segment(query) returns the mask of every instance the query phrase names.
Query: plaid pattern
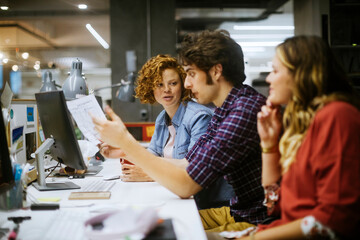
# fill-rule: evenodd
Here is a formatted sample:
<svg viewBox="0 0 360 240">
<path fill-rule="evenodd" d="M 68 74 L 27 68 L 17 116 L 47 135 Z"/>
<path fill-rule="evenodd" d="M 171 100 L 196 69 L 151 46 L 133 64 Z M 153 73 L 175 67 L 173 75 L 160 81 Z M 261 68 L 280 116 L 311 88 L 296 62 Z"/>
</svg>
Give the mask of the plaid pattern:
<svg viewBox="0 0 360 240">
<path fill-rule="evenodd" d="M 198 141 L 185 157 L 190 162 L 187 171 L 192 179 L 204 188 L 208 187 L 212 183 L 217 179 L 224 176 L 233 187 L 236 195 L 230 202 L 231 208 L 231 212 L 236 221 L 246 221 L 254 224 L 261 223 L 266 217 L 266 209 L 263 205 L 264 195 L 264 191 L 261 185 L 261 152 L 259 144 L 259 137 L 257 133 L 257 114 L 265 103 L 266 98 L 247 85 L 238 88 L 234 87 L 230 92 L 222 106 L 216 109 L 206 132 Z"/>
</svg>

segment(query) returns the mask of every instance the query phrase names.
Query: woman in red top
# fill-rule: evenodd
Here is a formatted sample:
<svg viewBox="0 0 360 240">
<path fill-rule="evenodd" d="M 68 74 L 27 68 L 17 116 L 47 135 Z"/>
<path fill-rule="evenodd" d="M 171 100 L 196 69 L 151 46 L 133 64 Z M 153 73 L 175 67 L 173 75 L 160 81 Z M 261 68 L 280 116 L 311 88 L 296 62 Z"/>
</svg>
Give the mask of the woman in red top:
<svg viewBox="0 0 360 240">
<path fill-rule="evenodd" d="M 265 203 L 268 207 L 269 213 L 279 212 L 280 218 L 268 225 L 261 225 L 254 231 L 250 233 L 249 239 L 318 239 L 322 236 L 326 239 L 360 239 L 360 115 L 358 102 L 359 98 L 347 81 L 345 74 L 336 62 L 328 45 L 320 37 L 300 36 L 288 39 L 276 48 L 276 55 L 273 60 L 273 70 L 268 76 L 266 80 L 270 85 L 270 90 L 267 105 L 262 107 L 262 111 L 258 113 L 258 130 L 261 140 L 263 168 L 262 173 L 262 182 L 266 195 Z M 282 115 L 280 105 L 287 105 Z"/>
</svg>

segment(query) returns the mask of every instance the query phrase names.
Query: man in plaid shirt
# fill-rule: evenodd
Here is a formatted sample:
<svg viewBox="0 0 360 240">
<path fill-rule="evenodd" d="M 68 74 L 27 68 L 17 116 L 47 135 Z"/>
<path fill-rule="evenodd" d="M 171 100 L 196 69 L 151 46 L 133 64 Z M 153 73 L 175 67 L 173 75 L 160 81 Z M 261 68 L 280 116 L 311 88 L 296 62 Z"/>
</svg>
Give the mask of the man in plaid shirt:
<svg viewBox="0 0 360 240">
<path fill-rule="evenodd" d="M 186 170 L 191 178 L 204 189 L 217 179 L 225 176 L 228 183 L 232 185 L 236 196 L 230 200 L 230 209 L 226 208 L 206 210 L 199 210 L 205 229 L 232 230 L 230 226 L 216 228 L 224 224 L 212 215 L 229 215 L 229 210 L 236 222 L 247 222 L 255 224 L 262 222 L 266 217 L 266 210 L 262 203 L 264 198 L 263 189 L 261 185 L 261 153 L 257 131 L 257 114 L 265 103 L 266 98 L 247 85 L 241 84 L 245 80 L 243 56 L 240 46 L 225 33 L 220 31 L 210 32 L 205 31 L 199 34 L 193 34 L 186 37 L 183 42 L 180 51 L 180 58 L 187 74 L 185 82 L 185 87 L 191 90 L 198 102 L 202 104 L 212 102 L 217 106 L 206 133 L 198 141 L 185 157 L 189 163 Z M 234 225 L 234 230 L 239 228 Z"/>
<path fill-rule="evenodd" d="M 179 166 L 179 160 L 166 159 L 155 156 L 142 149 L 133 137 L 129 134 L 121 120 L 110 108 L 106 110 L 112 121 L 94 119 L 95 127 L 100 133 L 102 140 L 112 146 L 105 155 L 110 155 L 112 148 L 121 148 L 126 158 L 143 169 L 149 176 L 175 193 L 182 198 L 187 198 L 208 187 L 218 179 L 224 177 L 233 188 L 236 195 L 230 200 L 230 207 L 199 210 L 205 230 L 215 231 L 236 230 L 242 230 L 254 224 L 261 223 L 266 217 L 266 209 L 263 205 L 264 193 L 261 184 L 261 157 L 260 142 L 257 132 L 257 114 L 265 103 L 266 98 L 247 85 L 242 85 L 245 79 L 243 54 L 241 48 L 234 40 L 230 38 L 229 33 L 223 30 L 216 31 L 205 31 L 195 34 L 190 34 L 184 38 L 179 53 L 180 60 L 187 74 L 185 81 L 185 87 L 190 90 L 199 103 L 204 104 L 212 103 L 217 107 L 206 132 L 189 152 Z"/>
</svg>

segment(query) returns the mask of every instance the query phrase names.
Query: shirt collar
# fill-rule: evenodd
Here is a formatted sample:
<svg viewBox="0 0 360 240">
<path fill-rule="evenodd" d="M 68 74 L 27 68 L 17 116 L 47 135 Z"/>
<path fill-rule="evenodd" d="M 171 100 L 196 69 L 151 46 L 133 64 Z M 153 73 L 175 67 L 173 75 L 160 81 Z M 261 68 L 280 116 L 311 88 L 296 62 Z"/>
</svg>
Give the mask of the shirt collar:
<svg viewBox="0 0 360 240">
<path fill-rule="evenodd" d="M 186 109 L 185 102 L 181 102 L 173 118 L 171 123 L 177 128 L 181 123 Z M 170 118 L 165 110 L 164 109 L 163 120 L 163 121 L 159 124 L 168 126 L 169 124 Z"/>
<path fill-rule="evenodd" d="M 216 109 L 215 113 L 218 115 L 223 116 L 221 115 L 226 115 L 226 113 L 230 110 L 230 106 L 234 103 L 234 101 L 238 99 L 239 96 L 243 95 L 245 91 L 245 86 L 243 85 L 241 85 L 237 87 L 233 87 L 229 93 L 221 107 L 216 108 Z"/>
<path fill-rule="evenodd" d="M 172 120 L 172 124 L 177 127 L 180 126 L 183 117 L 186 109 L 184 102 L 181 102 Z"/>
</svg>

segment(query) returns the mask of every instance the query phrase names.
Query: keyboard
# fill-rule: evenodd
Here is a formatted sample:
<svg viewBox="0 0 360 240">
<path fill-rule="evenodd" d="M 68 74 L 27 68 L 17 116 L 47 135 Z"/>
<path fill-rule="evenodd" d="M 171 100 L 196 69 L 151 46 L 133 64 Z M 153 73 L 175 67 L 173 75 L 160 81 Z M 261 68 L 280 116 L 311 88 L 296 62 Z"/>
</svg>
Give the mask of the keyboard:
<svg viewBox="0 0 360 240">
<path fill-rule="evenodd" d="M 50 221 L 50 225 L 45 229 L 47 229 L 45 233 L 41 239 L 50 240 L 83 240 L 87 239 L 85 236 L 85 227 L 84 223 L 92 216 L 87 212 L 82 211 L 64 210 L 55 212 L 54 216 Z"/>
<path fill-rule="evenodd" d="M 116 183 L 115 181 L 105 181 L 101 179 L 97 179 L 95 180 L 91 180 L 86 182 L 86 184 L 79 189 L 79 192 L 99 192 L 110 191 L 111 189 Z"/>
</svg>

